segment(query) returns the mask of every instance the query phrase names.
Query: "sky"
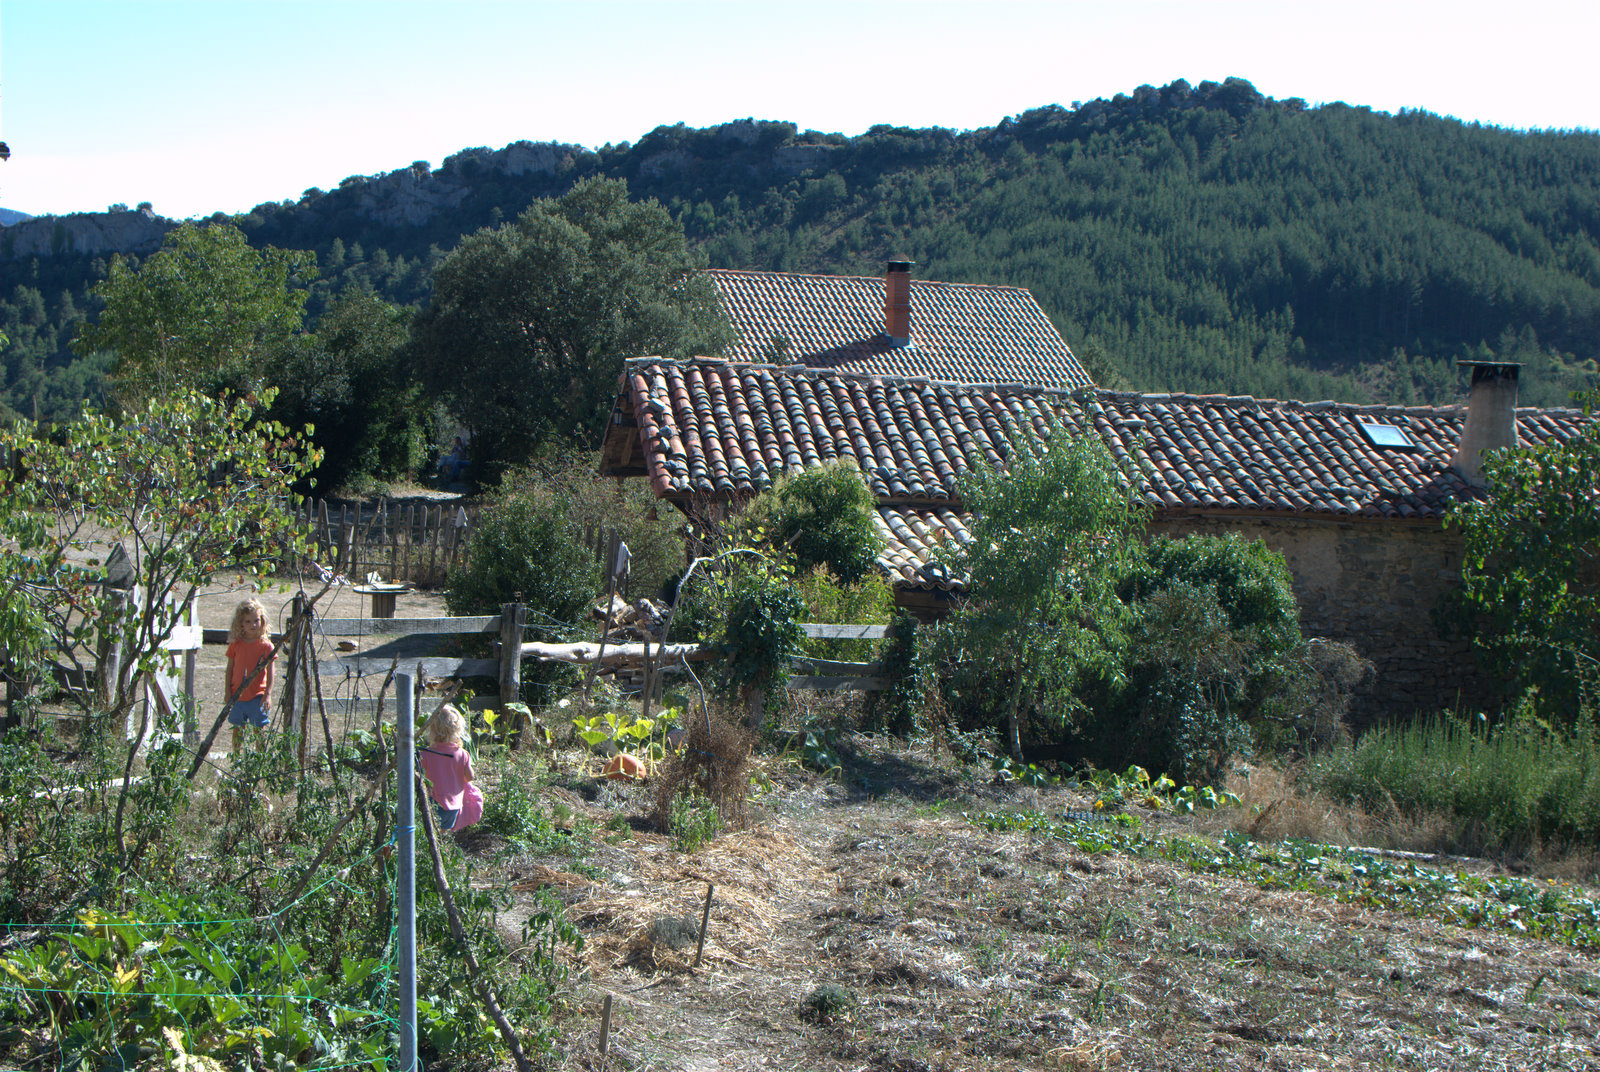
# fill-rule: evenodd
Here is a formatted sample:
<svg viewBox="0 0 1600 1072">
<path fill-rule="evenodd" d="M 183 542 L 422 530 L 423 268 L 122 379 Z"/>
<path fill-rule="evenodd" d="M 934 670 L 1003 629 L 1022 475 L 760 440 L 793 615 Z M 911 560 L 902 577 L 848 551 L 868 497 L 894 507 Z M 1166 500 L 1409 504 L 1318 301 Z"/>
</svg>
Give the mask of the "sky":
<svg viewBox="0 0 1600 1072">
<path fill-rule="evenodd" d="M 150 201 L 157 213 L 175 219 L 238 211 L 425 160 L 436 166 L 459 149 L 531 140 L 599 146 L 636 140 L 660 124 L 702 127 L 745 117 L 795 122 L 800 128 L 856 135 L 877 124 L 974 130 L 1035 107 L 1113 96 L 1141 86 L 1243 77 L 1267 96 L 1364 105 L 1387 113 L 1409 108 L 1517 129 L 1600 129 L 1600 94 L 1593 82 L 1593 50 L 1600 37 L 1600 2 L 1228 0 L 1202 2 L 939 0 L 691 2 L 532 2 L 528 0 L 232 0 L 0 0 L 0 137 L 14 154 L 0 166 L 0 208 L 54 215 Z"/>
</svg>

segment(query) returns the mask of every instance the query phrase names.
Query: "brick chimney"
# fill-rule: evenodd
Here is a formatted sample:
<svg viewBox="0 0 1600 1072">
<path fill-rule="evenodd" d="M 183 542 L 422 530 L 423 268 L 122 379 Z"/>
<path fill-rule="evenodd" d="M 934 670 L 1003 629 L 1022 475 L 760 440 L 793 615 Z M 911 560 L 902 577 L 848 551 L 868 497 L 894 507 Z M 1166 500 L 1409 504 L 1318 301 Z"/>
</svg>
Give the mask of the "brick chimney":
<svg viewBox="0 0 1600 1072">
<path fill-rule="evenodd" d="M 1493 362 L 1460 362 L 1472 369 L 1468 409 L 1459 447 L 1451 463 L 1472 486 L 1483 487 L 1482 453 L 1489 449 L 1517 446 L 1516 410 L 1520 364 Z"/>
<path fill-rule="evenodd" d="M 889 261 L 887 265 L 885 280 L 885 333 L 893 347 L 903 348 L 911 345 L 910 269 L 913 262 L 905 261 Z"/>
</svg>

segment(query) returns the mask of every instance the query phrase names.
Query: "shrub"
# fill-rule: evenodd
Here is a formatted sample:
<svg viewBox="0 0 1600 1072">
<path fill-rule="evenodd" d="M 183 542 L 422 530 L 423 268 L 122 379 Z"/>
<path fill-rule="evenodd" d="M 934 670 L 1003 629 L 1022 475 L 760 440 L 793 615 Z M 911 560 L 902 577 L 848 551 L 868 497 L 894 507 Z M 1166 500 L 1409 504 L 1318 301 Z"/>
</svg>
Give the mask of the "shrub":
<svg viewBox="0 0 1600 1072">
<path fill-rule="evenodd" d="M 1281 556 L 1260 544 L 1231 537 L 1192 536 L 1179 540 L 1160 538 L 1101 568 L 1114 595 L 1068 613 L 1071 602 L 1063 596 L 1054 615 L 1026 622 L 1036 649 L 1050 659 L 1031 685 L 1012 666 L 971 659 L 960 631 L 944 635 L 939 643 L 941 699 L 960 730 L 997 727 L 1007 704 L 1017 704 L 1020 737 L 1032 755 L 1121 769 L 1133 764 L 1190 783 L 1215 779 L 1231 757 L 1261 745 L 1304 744 L 1320 733 L 1327 739 L 1365 663 L 1342 646 L 1310 648 L 1301 640 L 1289 571 Z M 1061 583 L 1077 584 L 1076 574 Z"/>
<path fill-rule="evenodd" d="M 667 827 L 677 851 L 687 854 L 692 853 L 715 838 L 720 830 L 721 822 L 719 813 L 706 796 L 696 788 L 691 787 L 674 796 L 671 801 Z"/>
<path fill-rule="evenodd" d="M 1283 558 L 1260 541 L 1248 541 L 1231 534 L 1224 536 L 1191 535 L 1177 540 L 1161 536 L 1150 542 L 1118 587 L 1124 601 L 1139 601 L 1176 584 L 1213 589 L 1218 608 L 1227 616 L 1227 625 L 1238 643 L 1271 656 L 1287 650 L 1300 640 L 1298 608 L 1293 594 L 1292 576 Z"/>
<path fill-rule="evenodd" d="M 804 604 L 807 620 L 811 622 L 845 624 L 888 624 L 896 613 L 893 588 L 884 577 L 874 572 L 848 585 L 825 566 L 817 565 L 799 577 L 795 586 Z M 807 638 L 801 642 L 802 653 L 814 659 L 869 659 L 877 645 L 874 641 Z"/>
<path fill-rule="evenodd" d="M 658 828 L 673 834 L 673 817 L 677 799 L 684 795 L 697 795 L 708 802 L 720 818 L 720 829 L 737 829 L 743 826 L 746 797 L 749 791 L 748 760 L 753 741 L 750 735 L 717 712 L 691 711 L 684 718 L 685 739 L 682 747 L 669 755 L 658 772 L 653 817 Z"/>
<path fill-rule="evenodd" d="M 805 608 L 800 596 L 781 573 L 741 564 L 733 576 L 728 602 L 728 613 L 721 645 L 725 655 L 723 674 L 728 691 L 752 698 L 759 692 L 765 693 L 765 706 L 769 711 L 778 701 L 789 677 L 789 661 L 799 654 L 804 637 L 800 624 Z"/>
<path fill-rule="evenodd" d="M 583 614 L 598 589 L 598 567 L 569 518 L 571 499 L 557 491 L 537 486 L 530 481 L 518 481 L 505 486 L 482 515 L 472 535 L 467 565 L 451 574 L 445 600 L 453 615 L 496 614 L 504 602 L 522 602 L 528 607 L 530 626 L 537 628 L 569 626 Z"/>
<path fill-rule="evenodd" d="M 910 736 L 923 728 L 923 713 L 932 670 L 930 646 L 923 637 L 916 620 L 907 611 L 899 610 L 893 619 L 881 659 L 884 674 L 890 681 L 890 688 L 867 695 L 863 720 L 864 729 L 884 731 L 903 737 Z"/>
<path fill-rule="evenodd" d="M 473 534 L 467 564 L 451 573 L 445 602 L 453 615 L 497 614 L 504 602 L 522 602 L 527 608 L 527 624 L 532 637 L 549 640 L 576 640 L 588 610 L 599 589 L 599 569 L 591 551 L 583 545 L 569 517 L 570 499 L 561 492 L 534 484 L 531 479 L 509 483 L 484 512 Z M 522 698 L 531 704 L 546 705 L 581 678 L 572 664 L 553 662 L 524 665 L 522 677 Z"/>
<path fill-rule="evenodd" d="M 567 524 L 590 546 L 603 546 L 608 535 L 615 534 L 627 544 L 630 554 L 629 597 L 657 597 L 664 583 L 684 562 L 683 517 L 676 509 L 660 504 L 643 481 L 618 481 L 601 477 L 596 453 L 569 451 L 538 458 L 507 478 L 510 485 L 540 485 L 559 492 L 566 503 Z M 604 588 L 604 568 L 597 586 Z"/>
<path fill-rule="evenodd" d="M 744 525 L 765 528 L 773 543 L 790 553 L 802 574 L 818 566 L 828 566 L 844 585 L 854 585 L 870 575 L 885 544 L 875 525 L 876 502 L 853 459 L 841 460 L 782 479 L 748 507 L 743 519 Z"/>
</svg>

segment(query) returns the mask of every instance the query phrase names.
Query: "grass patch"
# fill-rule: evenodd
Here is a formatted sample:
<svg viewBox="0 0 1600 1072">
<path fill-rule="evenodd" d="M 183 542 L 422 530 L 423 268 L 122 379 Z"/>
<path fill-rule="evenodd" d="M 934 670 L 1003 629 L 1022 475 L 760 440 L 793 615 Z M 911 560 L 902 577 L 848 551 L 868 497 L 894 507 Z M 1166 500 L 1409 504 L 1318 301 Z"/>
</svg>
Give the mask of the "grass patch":
<svg viewBox="0 0 1600 1072">
<path fill-rule="evenodd" d="M 1311 784 L 1335 799 L 1357 803 L 1369 811 L 1391 809 L 1409 818 L 1436 814 L 1446 819 L 1452 849 L 1468 852 L 1525 852 L 1548 844 L 1564 850 L 1600 845 L 1600 749 L 1592 719 L 1583 719 L 1571 735 L 1524 716 L 1494 727 L 1455 716 L 1446 716 L 1405 727 L 1370 733 L 1354 744 L 1344 744 L 1313 760 L 1308 771 Z"/>
</svg>

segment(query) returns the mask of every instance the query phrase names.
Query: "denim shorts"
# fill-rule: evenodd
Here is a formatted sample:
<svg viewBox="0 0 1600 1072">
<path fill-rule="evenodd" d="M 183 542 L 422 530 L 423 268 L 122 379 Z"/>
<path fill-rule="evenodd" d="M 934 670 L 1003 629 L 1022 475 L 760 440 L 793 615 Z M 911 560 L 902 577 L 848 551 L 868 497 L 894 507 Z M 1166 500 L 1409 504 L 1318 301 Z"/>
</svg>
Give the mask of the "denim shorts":
<svg viewBox="0 0 1600 1072">
<path fill-rule="evenodd" d="M 258 728 L 265 728 L 269 722 L 264 697 L 257 697 L 247 700 L 239 700 L 234 703 L 229 714 L 230 726 L 241 727 L 247 723 Z"/>
<path fill-rule="evenodd" d="M 437 821 L 437 831 L 442 832 L 448 832 L 452 830 L 460 814 L 460 809 L 448 809 L 436 802 L 433 802 Z"/>
</svg>

